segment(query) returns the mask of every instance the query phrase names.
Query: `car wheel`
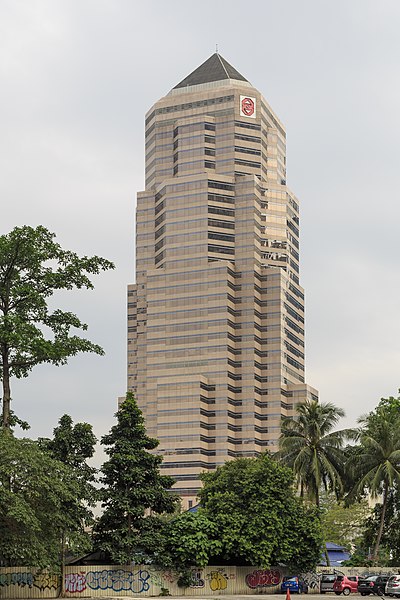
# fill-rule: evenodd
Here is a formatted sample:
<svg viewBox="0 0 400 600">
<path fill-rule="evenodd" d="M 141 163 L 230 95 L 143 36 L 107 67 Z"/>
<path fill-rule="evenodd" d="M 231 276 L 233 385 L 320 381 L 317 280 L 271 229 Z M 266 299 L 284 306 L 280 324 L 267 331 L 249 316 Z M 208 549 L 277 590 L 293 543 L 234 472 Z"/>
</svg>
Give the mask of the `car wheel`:
<svg viewBox="0 0 400 600">
<path fill-rule="evenodd" d="M 368 594 L 365 592 L 360 592 L 361 596 L 365 596 Z"/>
<path fill-rule="evenodd" d="M 351 593 L 351 589 L 347 587 L 346 586 L 343 590 L 343 595 L 347 596 L 348 595 Z"/>
</svg>

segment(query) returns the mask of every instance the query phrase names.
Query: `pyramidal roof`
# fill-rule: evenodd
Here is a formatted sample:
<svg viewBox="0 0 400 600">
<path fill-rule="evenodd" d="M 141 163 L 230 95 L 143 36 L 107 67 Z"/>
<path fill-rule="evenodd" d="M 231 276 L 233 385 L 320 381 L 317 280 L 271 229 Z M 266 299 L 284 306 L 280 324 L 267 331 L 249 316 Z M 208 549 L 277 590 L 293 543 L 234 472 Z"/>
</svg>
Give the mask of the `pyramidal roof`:
<svg viewBox="0 0 400 600">
<path fill-rule="evenodd" d="M 247 79 L 242 75 L 232 66 L 217 52 L 212 55 L 202 64 L 173 88 L 175 89 L 217 81 L 228 79 L 232 79 L 247 82 L 249 83 Z"/>
</svg>

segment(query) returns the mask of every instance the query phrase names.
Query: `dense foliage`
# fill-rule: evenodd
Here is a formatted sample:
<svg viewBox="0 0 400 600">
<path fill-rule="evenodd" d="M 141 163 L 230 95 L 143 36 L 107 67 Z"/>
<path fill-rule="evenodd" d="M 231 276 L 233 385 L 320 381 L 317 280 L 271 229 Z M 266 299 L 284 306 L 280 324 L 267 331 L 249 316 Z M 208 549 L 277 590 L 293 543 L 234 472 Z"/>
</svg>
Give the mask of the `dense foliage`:
<svg viewBox="0 0 400 600">
<path fill-rule="evenodd" d="M 221 543 L 221 549 L 215 548 L 212 557 L 214 564 L 221 560 L 239 564 L 249 564 L 267 567 L 275 564 L 285 564 L 303 570 L 314 567 L 320 558 L 322 541 L 318 510 L 305 506 L 302 500 L 295 495 L 293 476 L 291 470 L 275 462 L 267 452 L 257 458 L 242 458 L 230 461 L 213 472 L 202 475 L 203 487 L 200 494 L 202 508 L 201 513 L 212 523 L 217 526 L 217 535 L 215 539 Z"/>
<path fill-rule="evenodd" d="M 51 310 L 48 305 L 49 300 L 57 290 L 66 290 L 86 288 L 91 289 L 93 285 L 89 276 L 97 274 L 101 271 L 113 268 L 113 263 L 98 256 L 88 257 L 79 257 L 76 253 L 62 249 L 54 240 L 55 235 L 42 226 L 35 227 L 24 226 L 15 228 L 8 234 L 0 236 L 0 377 L 3 388 L 2 400 L 3 404 L 2 424 L 3 428 L 9 429 L 11 416 L 10 408 L 11 396 L 10 379 L 26 377 L 35 365 L 46 363 L 57 365 L 65 364 L 68 358 L 80 352 L 104 353 L 101 347 L 73 333 L 77 330 L 86 330 L 87 326 L 75 314 L 57 309 Z"/>
<path fill-rule="evenodd" d="M 101 492 L 103 512 L 95 528 L 94 539 L 95 547 L 107 553 L 113 562 L 120 564 L 128 564 L 134 561 L 138 563 L 156 559 L 164 542 L 163 534 L 165 522 L 160 519 L 161 514 L 174 512 L 178 499 L 167 491 L 175 483 L 171 477 L 161 475 L 159 470 L 163 457 L 150 452 L 158 447 L 158 440 L 147 436 L 143 416 L 132 394 L 128 393 L 125 400 L 116 414 L 117 422 L 101 440 L 109 459 L 102 465 Z"/>
<path fill-rule="evenodd" d="M 361 426 L 358 431 L 358 445 L 351 451 L 347 466 L 348 471 L 355 484 L 349 495 L 349 501 L 368 493 L 374 498 L 382 500 L 376 508 L 372 519 L 367 523 L 367 531 L 368 539 L 364 543 L 371 543 L 373 539 L 372 561 L 378 561 L 380 553 L 380 544 L 385 531 L 386 533 L 385 539 L 388 540 L 387 533 L 397 518 L 395 498 L 400 480 L 400 399 L 391 397 L 382 399 L 375 410 L 359 420 Z M 397 543 L 393 540 L 390 544 L 390 554 L 393 546 Z M 390 503 L 391 507 L 390 512 L 386 512 Z"/>
<path fill-rule="evenodd" d="M 366 521 L 371 512 L 366 499 L 362 499 L 348 506 L 343 500 L 337 500 L 334 494 L 325 494 L 321 496 L 321 521 L 324 539 L 344 547 L 349 550 L 360 543 Z"/>
<path fill-rule="evenodd" d="M 84 553 L 91 549 L 91 540 L 87 532 L 94 522 L 93 509 L 98 498 L 98 492 L 95 485 L 96 477 L 96 469 L 88 464 L 88 460 L 93 457 L 97 439 L 93 433 L 92 425 L 85 423 L 73 423 L 72 418 L 66 414 L 60 418 L 58 426 L 54 430 L 52 439 L 39 439 L 40 447 L 52 457 L 70 468 L 76 485 L 78 494 L 74 502 L 65 506 L 65 510 L 70 514 L 75 527 L 62 532 L 63 538 L 63 558 L 66 553 L 75 555 Z"/>
<path fill-rule="evenodd" d="M 6 564 L 58 568 L 60 564 L 63 531 L 76 531 L 77 526 L 75 519 L 79 503 L 79 485 L 71 469 L 41 450 L 36 442 L 28 439 L 16 439 L 7 430 L 0 430 L 0 559 Z"/>
</svg>

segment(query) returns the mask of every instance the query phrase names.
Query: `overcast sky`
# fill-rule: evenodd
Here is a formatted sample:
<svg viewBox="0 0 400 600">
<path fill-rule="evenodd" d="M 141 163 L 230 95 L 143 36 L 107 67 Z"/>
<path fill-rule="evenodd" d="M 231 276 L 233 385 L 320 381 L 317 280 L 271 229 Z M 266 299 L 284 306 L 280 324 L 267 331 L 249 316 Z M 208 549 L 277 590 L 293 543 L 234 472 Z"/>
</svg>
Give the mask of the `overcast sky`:
<svg viewBox="0 0 400 600">
<path fill-rule="evenodd" d="M 39 366 L 27 380 L 13 383 L 13 409 L 31 424 L 31 437 L 50 435 L 60 416 L 67 411 L 75 421 L 90 421 L 99 437 L 110 429 L 118 397 L 126 392 L 126 284 L 134 281 L 134 216 L 136 192 L 144 189 L 144 115 L 151 105 L 211 55 L 217 42 L 220 53 L 263 94 L 287 128 L 288 185 L 301 200 L 301 280 L 306 292 L 307 382 L 319 389 L 321 401 L 332 401 L 347 410 L 346 426 L 375 406 L 381 396 L 396 395 L 400 384 L 399 256 L 400 252 L 400 2 L 396 0 L 254 0 L 248 3 L 237 0 L 145 0 L 0 0 L 0 162 L 1 234 L 21 225 L 43 225 L 55 232 L 62 246 L 86 255 L 98 254 L 114 261 L 117 269 L 95 278 L 96 291 L 73 293 L 56 300 L 64 308 L 75 311 L 89 326 L 89 338 L 105 347 L 106 357 L 80 355 L 63 367 Z"/>
</svg>

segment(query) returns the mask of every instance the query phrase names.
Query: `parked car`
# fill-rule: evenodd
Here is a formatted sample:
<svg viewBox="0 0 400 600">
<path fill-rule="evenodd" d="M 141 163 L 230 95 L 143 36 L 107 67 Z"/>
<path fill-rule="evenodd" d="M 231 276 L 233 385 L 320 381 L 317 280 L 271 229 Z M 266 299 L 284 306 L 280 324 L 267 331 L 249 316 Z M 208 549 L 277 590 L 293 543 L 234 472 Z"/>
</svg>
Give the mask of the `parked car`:
<svg viewBox="0 0 400 600">
<path fill-rule="evenodd" d="M 320 594 L 324 594 L 328 592 L 333 592 L 333 584 L 337 575 L 334 573 L 323 573 L 321 577 L 320 584 Z"/>
<path fill-rule="evenodd" d="M 388 575 L 371 575 L 364 578 L 359 578 L 358 585 L 358 592 L 363 596 L 369 595 L 371 594 L 383 596 L 385 592 L 385 587 L 389 577 Z"/>
<path fill-rule="evenodd" d="M 385 587 L 385 594 L 389 596 L 394 597 L 400 596 L 400 575 L 393 575 L 389 577 Z"/>
<path fill-rule="evenodd" d="M 333 585 L 333 590 L 337 596 L 338 595 L 342 594 L 346 596 L 353 592 L 357 592 L 358 580 L 361 579 L 359 576 L 350 576 L 348 577 L 344 575 L 337 575 Z"/>
<path fill-rule="evenodd" d="M 292 593 L 308 593 L 308 586 L 303 579 L 298 576 L 284 576 L 281 585 L 281 593 L 286 593 L 288 589 Z"/>
</svg>

